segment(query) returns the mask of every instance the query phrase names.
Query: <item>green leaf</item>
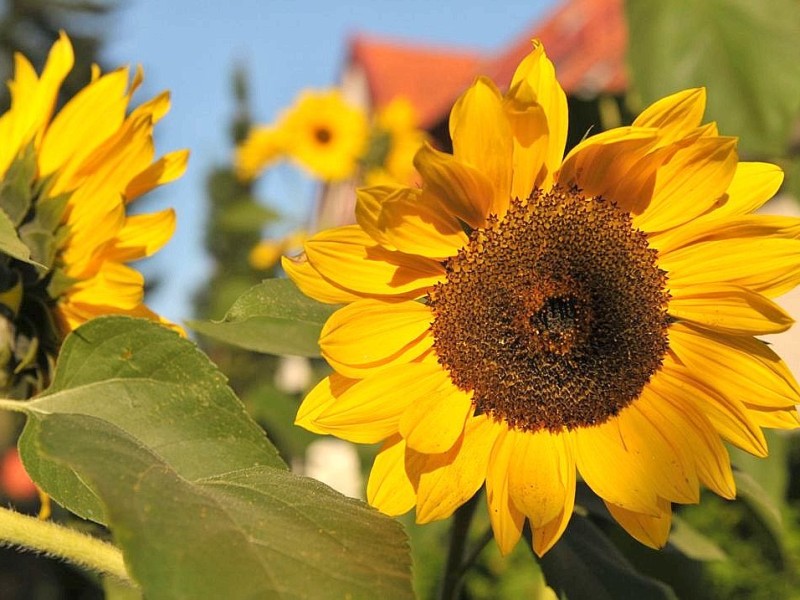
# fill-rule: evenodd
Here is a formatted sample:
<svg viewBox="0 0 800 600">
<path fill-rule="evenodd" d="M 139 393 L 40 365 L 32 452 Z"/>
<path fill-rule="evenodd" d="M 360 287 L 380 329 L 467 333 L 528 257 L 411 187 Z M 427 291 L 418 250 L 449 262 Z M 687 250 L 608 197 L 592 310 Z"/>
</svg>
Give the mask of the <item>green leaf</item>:
<svg viewBox="0 0 800 600">
<path fill-rule="evenodd" d="M 246 199 L 235 202 L 219 213 L 219 219 L 216 226 L 229 233 L 254 232 L 260 232 L 267 223 L 276 220 L 278 216 L 274 211 L 250 199 Z"/>
<path fill-rule="evenodd" d="M 756 479 L 746 472 L 736 469 L 734 473 L 738 499 L 746 504 L 774 537 L 779 547 L 782 547 L 783 525 L 780 509 Z"/>
<path fill-rule="evenodd" d="M 678 600 L 673 591 L 665 584 L 637 573 L 629 562 L 598 528 L 585 516 L 574 514 L 561 540 L 539 560 L 548 585 L 571 600 L 637 600 L 643 598 L 650 600 Z"/>
<path fill-rule="evenodd" d="M 0 252 L 18 260 L 29 263 L 36 264 L 31 259 L 31 253 L 29 248 L 19 237 L 15 225 L 9 217 L 4 211 L 0 210 Z"/>
<path fill-rule="evenodd" d="M 303 295 L 289 279 L 268 279 L 249 290 L 236 301 L 221 321 L 189 321 L 188 326 L 198 332 L 211 338 L 253 351 L 271 354 L 283 354 L 315 357 L 320 356 L 318 342 L 320 332 L 326 320 L 339 307 L 320 303 Z"/>
<path fill-rule="evenodd" d="M 728 557 L 719 546 L 706 536 L 702 534 L 677 515 L 673 515 L 672 520 L 672 527 L 669 538 L 669 545 L 675 548 L 685 556 L 694 560 L 703 561 L 715 561 L 724 560 Z"/>
<path fill-rule="evenodd" d="M 412 597 L 407 543 L 400 524 L 355 500 L 348 499 L 320 483 L 289 473 L 260 428 L 252 421 L 219 372 L 191 342 L 154 323 L 125 317 L 102 317 L 89 322 L 66 338 L 51 386 L 41 397 L 22 405 L 29 418 L 20 444 L 24 462 L 35 481 L 68 509 L 107 524 L 124 554 L 130 572 L 148 598 L 399 598 Z"/>
<path fill-rule="evenodd" d="M 764 433 L 769 450 L 769 456 L 765 458 L 755 456 L 735 447 L 729 449 L 732 463 L 741 471 L 745 472 L 757 482 L 767 495 L 772 504 L 777 508 L 785 506 L 790 473 L 789 458 L 789 433 L 784 431 L 766 429 Z"/>
<path fill-rule="evenodd" d="M 800 62 L 796 45 L 800 36 L 800 13 L 796 0 L 771 0 L 767 2 L 755 2 L 751 0 L 659 0 L 625 0 L 629 32 L 628 57 L 635 89 L 646 104 L 675 91 L 703 85 L 708 89 L 707 120 L 717 120 L 723 134 L 740 136 L 742 149 L 750 153 L 780 155 L 786 150 L 792 124 L 800 111 Z"/>
<path fill-rule="evenodd" d="M 49 414 L 79 414 L 101 419 L 119 427 L 148 448 L 157 448 L 160 456 L 187 477 L 203 477 L 240 468 L 244 465 L 265 464 L 280 468 L 284 466 L 276 451 L 227 385 L 224 377 L 194 345 L 166 328 L 146 321 L 121 317 L 104 317 L 89 322 L 67 338 L 62 348 L 52 384 L 41 396 L 26 405 L 30 417 L 19 443 L 23 461 L 34 480 L 59 502 L 80 516 L 105 523 L 101 506 L 93 495 L 73 472 L 48 462 L 39 456 L 35 446 L 42 420 Z"/>
<path fill-rule="evenodd" d="M 319 482 L 268 466 L 254 466 L 190 481 L 121 429 L 93 417 L 66 415 L 44 420 L 40 438 L 41 452 L 77 471 L 105 504 L 114 539 L 122 547 L 131 575 L 141 584 L 145 597 L 198 599 L 279 598 L 412 598 L 408 552 L 400 524 L 351 499 L 347 499 Z"/>
<path fill-rule="evenodd" d="M 0 182 L 0 207 L 10 219 L 14 226 L 21 224 L 25 218 L 32 204 L 34 193 L 32 189 L 37 167 L 34 146 L 32 142 L 11 164 Z"/>
</svg>

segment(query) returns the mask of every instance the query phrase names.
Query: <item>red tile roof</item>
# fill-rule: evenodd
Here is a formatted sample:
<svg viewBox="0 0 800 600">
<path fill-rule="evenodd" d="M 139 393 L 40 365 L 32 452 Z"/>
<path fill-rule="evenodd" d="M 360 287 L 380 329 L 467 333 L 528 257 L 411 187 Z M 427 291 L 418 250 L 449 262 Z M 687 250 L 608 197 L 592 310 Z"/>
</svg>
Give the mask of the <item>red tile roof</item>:
<svg viewBox="0 0 800 600">
<path fill-rule="evenodd" d="M 381 107 L 397 96 L 406 96 L 415 105 L 423 127 L 433 126 L 445 117 L 457 96 L 479 75 L 488 75 L 502 88 L 508 85 L 518 63 L 530 50 L 530 39 L 539 38 L 554 64 L 561 84 L 569 95 L 592 96 L 601 93 L 620 93 L 625 89 L 627 82 L 624 59 L 627 31 L 623 15 L 622 0 L 562 0 L 545 20 L 533 25 L 527 33 L 498 54 L 492 55 L 387 41 L 372 37 L 358 36 L 351 41 L 350 61 L 364 69 L 374 107 Z"/>
<path fill-rule="evenodd" d="M 382 107 L 398 96 L 406 96 L 415 107 L 421 121 L 427 124 L 437 121 L 439 116 L 448 112 L 454 98 L 471 83 L 482 61 L 478 53 L 392 42 L 358 35 L 350 43 L 350 60 L 364 69 L 373 107 Z"/>
</svg>

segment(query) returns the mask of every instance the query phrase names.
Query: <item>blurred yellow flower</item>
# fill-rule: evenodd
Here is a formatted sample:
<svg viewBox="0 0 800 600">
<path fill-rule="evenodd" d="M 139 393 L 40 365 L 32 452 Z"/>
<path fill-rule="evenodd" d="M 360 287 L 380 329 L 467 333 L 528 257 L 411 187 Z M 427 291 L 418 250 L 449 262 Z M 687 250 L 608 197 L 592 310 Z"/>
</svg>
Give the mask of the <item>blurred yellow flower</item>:
<svg viewBox="0 0 800 600">
<path fill-rule="evenodd" d="M 286 111 L 279 120 L 277 127 L 281 129 L 286 141 L 286 152 L 288 156 L 315 176 L 326 181 L 335 181 L 350 178 L 357 172 L 359 161 L 367 143 L 368 127 L 366 116 L 362 110 L 347 103 L 339 91 L 332 90 L 325 92 L 305 92 L 301 94 L 295 105 Z"/>
<path fill-rule="evenodd" d="M 171 152 L 154 161 L 153 128 L 169 109 L 169 95 L 166 91 L 126 114 L 133 93 L 144 79 L 140 69 L 131 80 L 128 67 L 103 74 L 95 66 L 91 82 L 53 116 L 61 83 L 73 67 L 74 57 L 70 39 L 63 32 L 51 50 L 40 78 L 26 58 L 16 54 L 14 79 L 10 82 L 12 106 L 0 119 L 0 176 L 7 185 L 19 185 L 24 180 L 24 203 L 2 206 L 17 226 L 20 238 L 31 247 L 32 257 L 42 268 L 15 260 L 7 268 L 18 273 L 26 287 L 23 303 L 36 297 L 51 308 L 63 334 L 94 316 L 112 313 L 159 318 L 143 305 L 143 277 L 125 263 L 154 254 L 168 241 L 175 227 L 175 213 L 170 209 L 150 214 L 128 215 L 126 207 L 143 194 L 182 175 L 187 165 L 188 151 Z"/>
<path fill-rule="evenodd" d="M 247 181 L 255 178 L 265 169 L 284 157 L 286 145 L 285 135 L 282 129 L 272 126 L 260 126 L 252 128 L 246 139 L 235 149 L 234 166 L 237 177 L 242 180 Z"/>
<path fill-rule="evenodd" d="M 308 236 L 306 230 L 298 230 L 278 239 L 270 239 L 259 242 L 251 251 L 249 255 L 249 262 L 252 268 L 256 270 L 267 270 L 274 266 L 280 259 L 282 255 L 295 251 L 301 248 Z"/>
<path fill-rule="evenodd" d="M 419 128 L 416 112 L 410 101 L 403 97 L 397 97 L 376 114 L 371 139 L 372 147 L 365 160 L 366 172 L 364 176 L 364 184 L 368 186 L 395 183 L 414 185 L 419 181 L 419 176 L 413 164 L 414 155 L 428 138 L 427 134 Z"/>
<path fill-rule="evenodd" d="M 574 510 L 577 473 L 604 502 L 610 513 L 635 539 L 654 548 L 665 545 L 671 527 L 672 503 L 698 503 L 701 483 L 726 499 L 735 497 L 735 484 L 724 440 L 760 457 L 768 454 L 762 428 L 797 429 L 800 388 L 781 358 L 755 336 L 786 331 L 793 320 L 770 299 L 800 284 L 800 219 L 750 214 L 775 194 L 783 178 L 778 166 L 739 161 L 734 138 L 720 136 L 714 123 L 702 125 L 706 92 L 689 89 L 652 104 L 630 125 L 585 139 L 564 158 L 568 119 L 566 97 L 540 44 L 519 65 L 505 95 L 488 78 L 479 78 L 457 101 L 450 114 L 453 155 L 422 146 L 414 159 L 423 181 L 422 188 L 386 185 L 358 190 L 356 224 L 321 232 L 306 241 L 301 258 L 284 260 L 284 269 L 305 293 L 323 302 L 346 304 L 329 318 L 320 337 L 321 352 L 335 371 L 306 396 L 295 421 L 309 430 L 359 443 L 382 443 L 366 488 L 369 502 L 387 514 L 398 515 L 415 508 L 418 523 L 446 518 L 485 485 L 494 535 L 503 554 L 512 551 L 529 521 L 536 554 L 544 554 L 560 539 Z"/>
</svg>

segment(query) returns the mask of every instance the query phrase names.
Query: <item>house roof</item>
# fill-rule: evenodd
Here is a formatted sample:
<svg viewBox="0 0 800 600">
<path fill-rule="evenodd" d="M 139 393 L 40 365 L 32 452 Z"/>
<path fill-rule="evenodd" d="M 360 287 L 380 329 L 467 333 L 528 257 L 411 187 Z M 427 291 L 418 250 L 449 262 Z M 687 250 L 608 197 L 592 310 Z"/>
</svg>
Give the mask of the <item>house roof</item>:
<svg viewBox="0 0 800 600">
<path fill-rule="evenodd" d="M 519 39 L 494 55 L 392 41 L 362 35 L 352 38 L 350 48 L 350 61 L 364 70 L 373 106 L 381 107 L 397 96 L 406 96 L 417 110 L 422 126 L 429 127 L 442 120 L 459 94 L 479 75 L 488 75 L 502 88 L 507 87 L 519 62 L 530 50 L 533 37 L 541 40 L 556 69 L 560 83 L 569 95 L 592 96 L 602 93 L 621 93 L 627 84 L 624 56 L 627 36 L 621 0 L 561 0 L 547 18 L 534 24 Z"/>
</svg>

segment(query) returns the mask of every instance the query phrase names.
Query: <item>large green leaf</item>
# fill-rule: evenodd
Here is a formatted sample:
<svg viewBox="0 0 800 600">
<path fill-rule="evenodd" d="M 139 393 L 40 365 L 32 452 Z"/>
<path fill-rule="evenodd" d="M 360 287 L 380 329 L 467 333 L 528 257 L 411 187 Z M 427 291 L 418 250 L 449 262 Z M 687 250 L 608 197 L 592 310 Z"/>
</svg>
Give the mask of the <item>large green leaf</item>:
<svg viewBox="0 0 800 600">
<path fill-rule="evenodd" d="M 339 307 L 320 303 L 303 295 L 291 281 L 286 279 L 268 279 L 249 290 L 236 301 L 221 321 L 191 321 L 187 325 L 199 333 L 220 341 L 258 352 L 273 354 L 284 354 L 314 357 L 319 356 L 318 340 L 320 331 L 326 320 Z"/>
<path fill-rule="evenodd" d="M 800 112 L 800 56 L 797 45 L 800 34 L 800 9 L 796 0 L 658 0 L 626 0 L 629 34 L 628 59 L 635 89 L 646 104 L 677 90 L 704 85 L 708 90 L 708 119 L 719 121 L 721 133 L 741 136 L 741 148 L 752 153 L 777 155 L 785 152 L 792 124 Z"/>
<path fill-rule="evenodd" d="M 299 598 L 411 598 L 408 550 L 399 524 L 357 501 L 345 498 L 319 482 L 267 466 L 243 467 L 236 471 L 190 481 L 131 436 L 111 424 L 91 417 L 67 415 L 43 420 L 39 449 L 51 459 L 75 470 L 104 502 L 115 541 L 122 547 L 130 573 L 141 585 L 145 597 L 178 599 Z"/>
<path fill-rule="evenodd" d="M 19 442 L 22 458 L 34 479 L 58 501 L 80 516 L 104 523 L 100 506 L 82 483 L 70 470 L 57 467 L 42 459 L 34 447 L 42 420 L 49 414 L 78 414 L 98 418 L 118 426 L 147 447 L 152 448 L 186 477 L 197 478 L 237 469 L 243 465 L 264 464 L 279 468 L 285 468 L 276 451 L 227 385 L 224 377 L 195 346 L 164 327 L 141 320 L 121 317 L 108 317 L 91 321 L 67 338 L 62 349 L 51 386 L 37 399 L 26 405 L 31 417 Z"/>
<path fill-rule="evenodd" d="M 651 600 L 677 600 L 674 592 L 663 583 L 639 574 L 622 554 L 588 518 L 577 513 L 572 515 L 570 523 L 561 539 L 540 561 L 547 583 L 570 600 L 636 600 L 644 598 Z"/>
<path fill-rule="evenodd" d="M 34 480 L 63 505 L 78 514 L 106 524 L 123 550 L 129 570 L 149 598 L 318 598 L 367 597 L 405 598 L 411 595 L 407 542 L 399 524 L 358 502 L 345 497 L 316 482 L 289 473 L 260 428 L 250 418 L 221 375 L 193 343 L 154 323 L 123 317 L 105 317 L 91 321 L 66 338 L 51 387 L 41 396 L 23 406 L 29 417 L 20 444 L 23 459 Z"/>
</svg>

